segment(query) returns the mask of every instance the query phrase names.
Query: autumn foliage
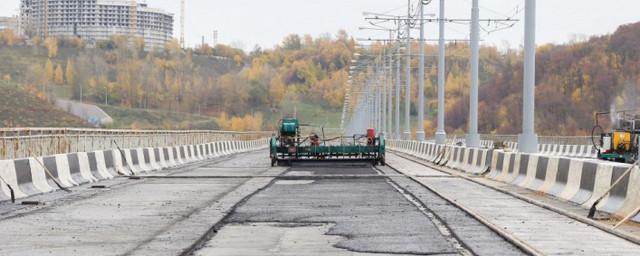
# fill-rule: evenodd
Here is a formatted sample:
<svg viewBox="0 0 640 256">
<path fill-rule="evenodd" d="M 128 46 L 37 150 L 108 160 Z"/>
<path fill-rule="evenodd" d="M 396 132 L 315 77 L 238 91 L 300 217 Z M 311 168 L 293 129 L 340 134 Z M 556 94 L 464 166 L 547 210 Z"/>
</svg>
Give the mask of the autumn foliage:
<svg viewBox="0 0 640 256">
<path fill-rule="evenodd" d="M 613 108 L 640 108 L 640 102 L 636 101 L 640 94 L 640 23 L 622 26 L 612 35 L 596 36 L 580 41 L 574 41 L 560 45 L 548 44 L 539 46 L 537 50 L 536 63 L 536 131 L 542 135 L 590 135 L 593 124 L 593 113 L 599 111 L 607 111 Z M 522 109 L 523 59 L 522 51 L 514 49 L 502 49 L 486 46 L 480 49 L 479 127 L 480 133 L 517 134 L 521 132 Z M 447 45 L 446 84 L 446 128 L 448 133 L 464 134 L 466 132 L 469 109 L 469 77 L 470 73 L 469 46 L 463 43 L 452 43 Z M 437 58 L 427 58 L 425 85 L 427 116 L 424 126 L 427 134 L 434 134 L 436 125 L 437 97 Z M 437 46 L 431 45 L 426 48 L 427 56 L 437 56 Z M 417 79 L 416 71 L 413 75 L 412 95 L 416 95 Z M 412 116 L 417 114 L 416 96 L 412 100 Z M 417 58 L 413 59 L 413 67 L 417 66 Z M 416 44 L 413 51 L 417 51 Z"/>
<path fill-rule="evenodd" d="M 0 74 L 4 80 L 14 80 L 29 88 L 37 88 L 39 97 L 47 99 L 66 93 L 66 97 L 106 105 L 184 113 L 194 113 L 215 117 L 220 128 L 232 130 L 257 130 L 271 127 L 275 119 L 288 114 L 284 109 L 300 102 L 332 112 L 341 112 L 350 65 L 356 49 L 355 41 L 343 31 L 333 35 L 324 35 L 314 38 L 308 35 L 289 35 L 276 47 L 269 49 L 256 48 L 249 52 L 226 45 L 203 45 L 193 49 L 182 49 L 174 40 L 161 49 L 145 49 L 143 40 L 114 37 L 110 40 L 98 42 L 93 49 L 78 39 L 31 38 L 30 44 L 6 29 L 0 36 L 0 49 L 21 50 L 21 58 L 7 57 L 0 59 Z M 559 45 L 540 45 L 537 51 L 536 76 L 536 118 L 537 132 L 543 135 L 585 135 L 591 131 L 593 112 L 614 108 L 638 108 L 637 100 L 640 81 L 640 23 L 621 26 L 615 33 Z M 520 132 L 522 92 L 522 50 L 485 46 L 480 49 L 480 78 L 479 127 L 481 133 L 516 134 Z M 451 43 L 447 45 L 446 100 L 446 127 L 448 132 L 464 134 L 467 126 L 469 99 L 469 46 L 463 43 Z M 437 45 L 429 45 L 425 48 L 427 56 L 425 86 L 427 117 L 424 125 L 428 134 L 433 134 L 435 127 L 436 108 L 437 60 Z M 413 117 L 417 114 L 417 72 L 413 72 L 411 108 Z M 377 55 L 382 49 L 379 44 L 358 52 Z M 354 74 L 354 87 L 363 79 L 362 74 Z M 6 72 L 7 67 L 17 67 L 15 72 Z M 417 67 L 417 58 L 412 59 L 412 67 Z M 413 52 L 417 52 L 417 44 L 413 44 Z M 33 48 L 25 54 L 25 48 Z"/>
<path fill-rule="evenodd" d="M 26 62 L 15 59 L 0 60 L 10 66 L 16 66 L 17 81 L 31 88 L 38 88 L 42 97 L 51 100 L 55 97 L 63 97 L 106 105 L 164 111 L 193 113 L 216 117 L 220 128 L 232 130 L 259 130 L 265 128 L 264 112 L 276 119 L 288 114 L 281 110 L 284 102 L 306 102 L 331 111 L 337 111 L 342 105 L 348 66 L 356 44 L 343 31 L 334 36 L 326 35 L 316 38 L 309 36 L 290 35 L 278 46 L 273 49 L 263 50 L 257 47 L 248 54 L 243 50 L 220 44 L 213 47 L 205 45 L 192 49 L 181 49 L 177 41 L 171 41 L 163 49 L 145 49 L 144 41 L 137 37 L 132 40 L 122 36 L 115 36 L 109 40 L 97 42 L 94 47 L 89 48 L 78 38 L 32 38 L 31 45 L 32 50 L 28 55 L 33 61 L 20 68 Z M 0 47 L 12 47 L 18 41 L 12 33 L 5 33 L 0 36 Z M 21 52 L 26 47 L 20 46 Z"/>
</svg>

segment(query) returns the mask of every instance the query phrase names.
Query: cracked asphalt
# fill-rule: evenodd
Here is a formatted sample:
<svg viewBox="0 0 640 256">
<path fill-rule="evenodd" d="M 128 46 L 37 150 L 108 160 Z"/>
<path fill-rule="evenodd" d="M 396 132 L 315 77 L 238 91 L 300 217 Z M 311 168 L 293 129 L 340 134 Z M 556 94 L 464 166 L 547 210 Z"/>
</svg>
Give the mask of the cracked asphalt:
<svg viewBox="0 0 640 256">
<path fill-rule="evenodd" d="M 56 192 L 27 198 L 42 203 L 36 207 L 0 202 L 0 255 L 290 255 L 522 255 L 521 251 L 462 211 L 442 200 L 418 183 L 384 167 L 377 170 L 368 165 L 348 164 L 299 165 L 292 167 L 271 167 L 266 152 L 260 151 L 207 161 L 177 169 L 160 171 L 139 180 L 130 180 L 123 177 L 73 188 L 73 193 Z M 91 185 L 105 185 L 107 189 L 92 189 Z M 434 177 L 444 177 L 442 173 L 433 172 Z"/>
<path fill-rule="evenodd" d="M 336 248 L 359 254 L 404 255 L 463 255 L 467 253 L 479 255 L 521 255 L 521 251 L 463 212 L 441 200 L 421 197 L 429 192 L 418 184 L 401 177 L 395 178 L 402 187 L 410 187 L 411 193 L 418 193 L 417 202 L 427 206 L 438 206 L 437 212 L 430 212 L 442 220 L 458 222 L 452 229 L 456 232 L 464 232 L 464 235 L 450 235 L 451 239 L 422 211 L 399 191 L 394 188 L 384 176 L 371 177 L 378 172 L 369 166 L 336 166 L 319 167 L 309 166 L 292 167 L 283 175 L 288 176 L 304 175 L 308 177 L 331 175 L 362 175 L 367 177 L 359 179 L 338 179 L 278 180 L 240 205 L 225 222 L 219 233 L 203 246 L 195 255 L 252 255 L 303 255 L 307 252 L 313 255 L 338 255 L 342 253 L 329 249 Z M 334 244 L 319 251 L 318 244 L 306 250 L 302 248 L 295 252 L 281 248 L 287 244 L 305 243 L 306 233 L 294 237 L 281 229 L 306 229 L 315 230 L 310 225 L 316 229 L 327 230 L 322 237 L 317 232 L 307 232 L 318 240 Z M 234 238 L 243 237 L 245 242 L 240 244 Z M 452 239 L 460 243 L 463 248 L 458 248 Z"/>
</svg>

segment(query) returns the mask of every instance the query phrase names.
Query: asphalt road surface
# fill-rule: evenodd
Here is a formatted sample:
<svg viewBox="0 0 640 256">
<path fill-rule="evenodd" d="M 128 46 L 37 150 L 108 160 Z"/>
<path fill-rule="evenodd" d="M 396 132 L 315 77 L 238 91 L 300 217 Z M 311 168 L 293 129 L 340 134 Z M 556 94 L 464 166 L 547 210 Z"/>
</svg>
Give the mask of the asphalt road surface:
<svg viewBox="0 0 640 256">
<path fill-rule="evenodd" d="M 637 244 L 539 207 L 449 174 L 389 154 L 389 167 L 376 168 L 365 164 L 299 164 L 292 167 L 270 167 L 266 152 L 260 151 L 207 161 L 177 169 L 161 171 L 140 179 L 119 178 L 97 183 L 107 186 L 103 189 L 91 188 L 92 184 L 74 188 L 72 193 L 59 192 L 27 198 L 41 203 L 37 206 L 0 203 L 0 255 L 404 255 L 637 255 L 640 249 Z"/>
</svg>

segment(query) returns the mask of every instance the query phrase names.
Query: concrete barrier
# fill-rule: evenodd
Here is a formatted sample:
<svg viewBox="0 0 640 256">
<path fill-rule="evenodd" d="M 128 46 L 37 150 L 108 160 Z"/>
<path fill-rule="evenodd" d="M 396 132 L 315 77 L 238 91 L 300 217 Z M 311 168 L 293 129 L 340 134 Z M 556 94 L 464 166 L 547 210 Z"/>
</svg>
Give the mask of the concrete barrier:
<svg viewBox="0 0 640 256">
<path fill-rule="evenodd" d="M 88 161 L 81 160 L 82 157 L 80 155 L 84 153 L 74 153 L 66 155 L 67 161 L 67 166 L 71 175 L 72 180 L 75 185 L 87 183 L 94 181 L 95 179 L 92 175 L 88 174 L 89 170 L 88 169 Z"/>
<path fill-rule="evenodd" d="M 155 171 L 164 169 L 166 167 L 163 167 L 163 160 L 161 155 L 160 148 L 149 148 L 150 155 L 151 161 L 150 166 L 153 168 L 152 171 Z"/>
<path fill-rule="evenodd" d="M 515 158 L 515 171 L 516 175 L 514 179 L 510 179 L 511 175 L 505 175 L 509 171 L 503 171 L 501 175 L 487 177 L 537 191 L 557 198 L 561 200 L 574 203 L 588 209 L 598 197 L 602 195 L 630 165 L 584 159 L 550 156 L 535 154 L 518 154 Z M 612 214 L 619 217 L 625 216 L 635 209 L 640 203 L 640 170 L 634 168 L 630 175 L 625 177 L 598 206 L 598 210 Z M 580 152 L 572 149 L 568 152 Z M 640 221 L 637 216 L 634 221 Z"/>
<path fill-rule="evenodd" d="M 19 191 L 16 173 L 13 160 L 0 160 L 0 177 L 3 177 L 0 180 L 0 200 L 4 201 L 11 199 L 11 191 L 8 186 L 9 186 L 13 189 L 15 198 L 25 197 L 26 195 L 20 191 Z"/>
<path fill-rule="evenodd" d="M 207 144 L 203 144 L 204 150 L 204 155 L 205 159 L 209 159 L 213 158 L 213 152 L 211 147 L 212 145 L 212 143 L 205 143 Z"/>
<path fill-rule="evenodd" d="M 221 141 L 220 143 L 219 141 L 220 150 L 220 154 L 223 156 L 225 156 L 229 154 L 227 143 L 226 141 Z"/>
<path fill-rule="evenodd" d="M 195 155 L 195 146 L 193 145 L 188 145 L 184 147 L 186 147 L 187 159 L 189 163 L 193 162 L 198 161 L 197 157 Z"/>
<path fill-rule="evenodd" d="M 231 142 L 232 144 L 232 152 L 235 153 L 239 153 L 240 151 L 239 147 L 239 143 L 237 141 L 233 141 Z"/>
<path fill-rule="evenodd" d="M 197 145 L 185 145 L 173 147 L 145 148 L 117 149 L 89 152 L 81 152 L 40 157 L 0 161 L 0 201 L 9 200 L 11 196 L 8 186 L 12 187 L 16 198 L 22 198 L 33 195 L 51 192 L 59 189 L 53 179 L 59 182 L 62 187 L 70 187 L 116 177 L 122 175 L 139 174 L 174 167 L 195 161 L 203 160 L 230 154 L 260 149 L 268 147 L 268 140 L 259 139 L 250 141 L 233 141 L 215 142 Z M 50 172 L 49 176 L 42 165 Z"/>
<path fill-rule="evenodd" d="M 110 172 L 106 165 L 103 151 L 97 151 L 95 152 L 91 152 L 87 153 L 89 164 L 89 168 L 94 177 L 98 179 L 98 180 L 111 179 L 117 174 Z"/>
<path fill-rule="evenodd" d="M 223 155 L 222 153 L 221 142 L 215 142 L 211 144 L 213 145 L 212 146 L 214 151 L 214 157 L 218 157 Z"/>
<path fill-rule="evenodd" d="M 208 158 L 213 158 L 215 157 L 214 148 L 214 143 L 208 143 L 207 145 L 206 143 L 207 151 Z"/>
<path fill-rule="evenodd" d="M 233 141 L 229 141 L 227 142 L 229 150 L 229 154 L 233 154 L 237 153 L 236 146 L 234 142 Z"/>
<path fill-rule="evenodd" d="M 48 185 L 47 178 L 44 171 L 38 171 L 44 169 L 36 163 L 35 159 L 19 159 L 13 161 L 14 166 L 13 170 L 15 171 L 17 180 L 17 189 L 14 185 L 14 191 L 17 190 L 20 192 L 20 196 L 16 195 L 16 199 L 24 196 L 43 193 L 48 192 L 54 189 Z"/>
<path fill-rule="evenodd" d="M 505 153 L 502 151 L 494 151 L 493 155 L 494 153 L 493 159 L 491 163 L 491 169 L 489 173 L 487 175 L 488 178 L 494 178 L 498 176 L 502 171 L 504 167 L 505 158 Z"/>
<path fill-rule="evenodd" d="M 452 154 L 450 154 L 448 159 L 444 165 L 451 168 L 456 169 L 457 169 L 458 165 L 463 162 L 463 160 L 465 153 L 465 148 L 455 146 L 457 147 L 451 147 Z"/>
<path fill-rule="evenodd" d="M 182 162 L 182 164 L 187 164 L 191 162 L 189 148 L 188 146 L 179 146 L 180 150 L 180 158 Z"/>
<path fill-rule="evenodd" d="M 482 174 L 489 170 L 489 163 L 491 163 L 493 154 L 492 155 L 493 149 L 486 149 L 470 148 L 467 152 L 464 162 L 458 166 L 458 169 L 462 171 L 467 173 L 478 174 Z"/>
<path fill-rule="evenodd" d="M 199 156 L 198 155 L 199 160 L 205 160 L 209 158 L 207 150 L 206 144 L 200 144 L 196 147 L 198 148 L 198 152 Z"/>
<path fill-rule="evenodd" d="M 516 168 L 520 167 L 519 166 L 520 160 L 520 154 L 514 152 L 510 152 L 505 154 L 504 163 L 502 170 L 499 175 L 496 176 L 495 179 L 504 182 L 509 183 L 513 181 L 516 177 L 518 173 L 517 172 Z"/>
<path fill-rule="evenodd" d="M 172 151 L 172 156 L 173 154 L 174 161 L 176 165 L 180 165 L 184 163 L 182 159 L 182 155 L 183 151 L 180 146 L 173 146 L 175 147 L 171 147 Z"/>
<path fill-rule="evenodd" d="M 150 171 L 154 170 L 153 166 L 152 165 L 152 154 L 149 148 L 139 148 L 138 151 L 140 161 L 139 166 L 142 171 L 146 173 L 150 172 Z"/>
<path fill-rule="evenodd" d="M 167 168 L 170 168 L 174 167 L 178 165 L 175 158 L 177 155 L 173 147 L 164 147 L 163 150 L 165 159 L 167 166 Z"/>
<path fill-rule="evenodd" d="M 140 161 L 139 166 L 142 171 L 146 173 L 151 171 L 155 169 L 154 168 L 152 164 L 152 160 L 153 156 L 152 155 L 152 151 L 148 148 L 142 148 L 137 150 L 139 151 L 138 152 Z"/>
<path fill-rule="evenodd" d="M 490 166 L 490 170 L 485 177 L 536 191 L 588 208 L 622 175 L 630 165 L 592 160 L 583 157 L 592 157 L 596 154 L 594 146 L 545 144 L 540 147 L 540 154 L 526 154 L 496 150 L 478 149 L 453 146 L 436 145 L 432 143 L 418 143 L 407 141 L 390 140 L 388 144 L 390 149 L 415 156 L 421 159 L 462 171 L 472 173 L 484 173 Z M 598 206 L 598 210 L 622 217 L 628 215 L 640 205 L 640 170 L 636 167 L 604 198 Z M 439 158 L 437 154 L 446 149 L 447 154 Z M 640 214 L 631 219 L 640 223 Z M 516 147 L 518 143 L 509 143 L 508 148 Z"/>
<path fill-rule="evenodd" d="M 122 163 L 124 167 L 128 169 L 131 173 L 135 174 L 139 174 L 143 172 L 140 168 L 139 165 L 140 165 L 140 161 L 137 149 L 124 149 L 124 158 Z"/>
<path fill-rule="evenodd" d="M 169 168 L 168 159 L 168 150 L 166 155 L 164 151 L 165 148 L 161 147 L 159 148 L 153 148 L 153 150 L 157 166 L 160 168 L 158 169 L 164 169 Z"/>
</svg>

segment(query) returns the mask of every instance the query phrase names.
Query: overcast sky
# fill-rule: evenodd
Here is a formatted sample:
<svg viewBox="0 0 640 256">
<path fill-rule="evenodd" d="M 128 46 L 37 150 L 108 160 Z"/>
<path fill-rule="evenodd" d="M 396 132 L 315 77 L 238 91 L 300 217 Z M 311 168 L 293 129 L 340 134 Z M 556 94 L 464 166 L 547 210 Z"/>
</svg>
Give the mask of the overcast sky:
<svg viewBox="0 0 640 256">
<path fill-rule="evenodd" d="M 315 37 L 324 33 L 335 34 L 340 28 L 357 38 L 373 37 L 377 38 L 389 36 L 383 32 L 375 32 L 359 31 L 357 27 L 368 26 L 362 15 L 363 11 L 394 14 L 406 14 L 407 0 L 236 0 L 187 0 L 186 39 L 188 45 L 200 44 L 203 35 L 209 44 L 212 40 L 213 29 L 219 31 L 219 42 L 241 46 L 249 51 L 256 44 L 266 48 L 272 47 L 280 42 L 283 37 L 290 33 L 309 34 Z M 537 44 L 552 42 L 561 44 L 577 37 L 612 33 L 619 25 L 639 21 L 640 0 L 537 0 Z M 524 0 L 480 0 L 481 18 L 504 18 L 517 14 L 514 18 L 523 19 Z M 489 34 L 483 33 L 483 44 L 517 47 L 523 43 L 523 20 L 510 29 Z M 448 18 L 470 18 L 471 0 L 446 0 L 446 14 Z M 159 7 L 176 14 L 174 34 L 179 36 L 179 0 L 146 0 L 151 7 Z M 460 24 L 447 25 L 447 37 L 458 39 L 468 38 L 468 25 Z M 19 0 L 0 0 L 3 4 L 0 8 L 0 16 L 9 16 L 17 13 Z M 428 24 L 427 37 L 432 38 L 437 37 L 437 24 Z M 426 9 L 426 13 L 438 13 L 438 0 L 434 0 Z"/>
</svg>

